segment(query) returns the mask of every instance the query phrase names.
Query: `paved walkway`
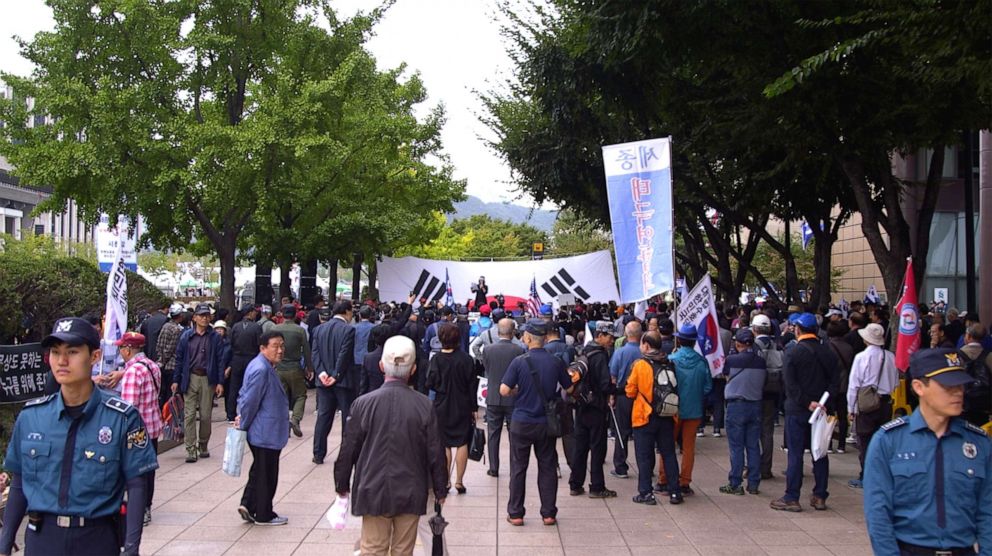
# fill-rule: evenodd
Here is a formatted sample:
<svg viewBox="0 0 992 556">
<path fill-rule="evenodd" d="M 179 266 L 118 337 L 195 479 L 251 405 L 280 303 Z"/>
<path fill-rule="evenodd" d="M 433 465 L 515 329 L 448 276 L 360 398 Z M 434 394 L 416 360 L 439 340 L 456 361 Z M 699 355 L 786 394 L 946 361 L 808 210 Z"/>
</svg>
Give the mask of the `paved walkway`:
<svg viewBox="0 0 992 556">
<path fill-rule="evenodd" d="M 678 507 L 663 503 L 651 508 L 631 503 L 637 479 L 607 479 L 607 486 L 619 492 L 617 499 L 599 500 L 569 496 L 566 479 L 559 482 L 559 526 L 545 528 L 538 518 L 535 462 L 531 462 L 525 527 L 513 528 L 504 521 L 507 496 L 508 457 L 504 454 L 502 474 L 498 479 L 487 477 L 485 464 L 470 461 L 465 481 L 468 493 L 457 497 L 453 490 L 443 511 L 451 524 L 445 533 L 451 555 L 584 555 L 658 554 L 663 546 L 665 554 L 690 555 L 858 555 L 871 553 L 865 529 L 860 492 L 849 489 L 845 484 L 857 471 L 857 452 L 831 456 L 831 494 L 827 511 L 812 511 L 807 504 L 812 478 L 808 463 L 802 503 L 807 510 L 798 514 L 775 512 L 767 504 L 782 494 L 785 453 L 776 453 L 775 472 L 779 478 L 761 483 L 761 495 L 740 497 L 719 494 L 718 487 L 726 482 L 728 463 L 726 438 L 698 438 L 693 487 L 697 494 Z M 332 448 L 325 465 L 312 464 L 313 397 L 311 392 L 302 440 L 292 437 L 282 455 L 275 510 L 290 519 L 285 527 L 262 527 L 245 524 L 236 513 L 247 472 L 240 478 L 230 478 L 220 471 L 226 422 L 215 421 L 210 446 L 213 458 L 185 465 L 183 449 L 177 447 L 161 455 L 155 495 L 154 520 L 145 530 L 141 554 L 252 555 L 350 555 L 359 533 L 357 518 L 345 531 L 330 530 L 323 516 L 334 499 L 332 469 L 341 437 L 337 419 L 329 441 Z M 223 418 L 219 408 L 214 418 Z"/>
</svg>

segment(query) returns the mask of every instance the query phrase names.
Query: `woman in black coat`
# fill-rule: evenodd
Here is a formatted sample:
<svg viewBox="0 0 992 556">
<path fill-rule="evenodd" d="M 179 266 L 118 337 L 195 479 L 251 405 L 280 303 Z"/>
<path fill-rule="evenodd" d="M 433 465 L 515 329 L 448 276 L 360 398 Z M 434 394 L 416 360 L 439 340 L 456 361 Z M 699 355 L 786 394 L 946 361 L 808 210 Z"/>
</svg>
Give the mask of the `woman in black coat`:
<svg viewBox="0 0 992 556">
<path fill-rule="evenodd" d="M 463 477 L 467 466 L 469 442 L 475 426 L 477 404 L 475 384 L 476 375 L 472 358 L 466 353 L 460 350 L 460 330 L 452 324 L 442 324 L 438 331 L 438 335 L 442 348 L 430 361 L 426 387 L 435 392 L 434 402 L 442 445 L 445 449 L 448 468 L 450 469 L 453 450 L 456 469 L 456 477 L 455 488 L 459 494 L 464 494 L 466 490 L 463 484 Z"/>
</svg>

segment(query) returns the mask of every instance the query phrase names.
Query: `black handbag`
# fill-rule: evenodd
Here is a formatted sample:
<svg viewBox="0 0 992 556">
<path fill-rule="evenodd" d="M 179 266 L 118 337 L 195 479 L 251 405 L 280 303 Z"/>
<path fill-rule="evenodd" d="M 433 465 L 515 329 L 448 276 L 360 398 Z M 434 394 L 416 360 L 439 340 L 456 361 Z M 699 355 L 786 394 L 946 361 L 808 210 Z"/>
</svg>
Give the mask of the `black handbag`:
<svg viewBox="0 0 992 556">
<path fill-rule="evenodd" d="M 468 458 L 474 461 L 481 461 L 484 455 L 484 451 L 486 442 L 486 438 L 485 431 L 473 425 L 473 430 L 469 449 Z"/>
</svg>

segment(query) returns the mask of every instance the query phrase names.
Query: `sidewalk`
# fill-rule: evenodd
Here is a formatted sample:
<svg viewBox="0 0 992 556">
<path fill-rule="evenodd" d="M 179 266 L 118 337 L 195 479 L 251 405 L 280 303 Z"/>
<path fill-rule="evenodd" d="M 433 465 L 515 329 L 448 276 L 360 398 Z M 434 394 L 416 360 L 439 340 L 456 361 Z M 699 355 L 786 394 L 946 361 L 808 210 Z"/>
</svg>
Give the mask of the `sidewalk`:
<svg viewBox="0 0 992 556">
<path fill-rule="evenodd" d="M 535 461 L 529 468 L 526 526 L 512 527 L 504 521 L 508 489 L 508 442 L 504 434 L 501 477 L 487 477 L 484 463 L 470 461 L 465 480 L 468 494 L 457 496 L 453 489 L 443 510 L 450 524 L 445 535 L 451 555 L 584 555 L 658 554 L 661 546 L 668 555 L 871 555 L 864 524 L 861 493 L 847 488 L 846 482 L 857 475 L 857 451 L 831 456 L 830 496 L 827 511 L 815 512 L 807 504 L 812 479 L 808 459 L 802 501 L 805 511 L 797 514 L 772 511 L 767 503 L 783 494 L 785 453 L 776 451 L 774 468 L 777 479 L 762 482 L 760 496 L 731 496 L 718 493 L 729 467 L 726 438 L 698 438 L 693 487 L 697 494 L 678 507 L 664 501 L 653 508 L 630 502 L 636 489 L 635 466 L 626 481 L 607 476 L 607 486 L 620 494 L 616 499 L 602 500 L 568 496 L 567 473 L 564 457 L 559 457 L 565 478 L 558 485 L 559 526 L 546 528 L 539 521 Z M 226 422 L 215 421 L 210 446 L 212 458 L 185 465 L 183 449 L 177 448 L 160 455 L 152 523 L 145 529 L 141 554 L 180 555 L 350 555 L 361 531 L 358 518 L 344 531 L 330 530 L 323 515 L 335 498 L 332 471 L 340 439 L 340 420 L 336 418 L 329 442 L 331 449 L 324 466 L 311 463 L 314 398 L 311 390 L 302 440 L 292 436 L 282 455 L 275 511 L 290 519 L 284 527 L 259 527 L 243 523 L 236 511 L 247 476 L 250 454 L 246 456 L 244 476 L 234 479 L 220 472 Z M 214 418 L 223 419 L 222 408 L 216 408 Z"/>
</svg>

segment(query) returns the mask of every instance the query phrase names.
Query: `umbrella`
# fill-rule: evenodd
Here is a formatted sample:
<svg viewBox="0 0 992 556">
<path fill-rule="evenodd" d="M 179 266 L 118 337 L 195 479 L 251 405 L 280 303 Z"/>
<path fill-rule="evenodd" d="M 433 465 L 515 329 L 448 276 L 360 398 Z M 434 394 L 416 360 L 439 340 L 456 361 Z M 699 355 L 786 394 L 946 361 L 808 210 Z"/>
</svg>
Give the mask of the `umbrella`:
<svg viewBox="0 0 992 556">
<path fill-rule="evenodd" d="M 435 507 L 436 515 L 431 517 L 428 521 L 431 530 L 433 534 L 432 541 L 432 556 L 444 556 L 444 547 L 443 534 L 444 530 L 449 524 L 443 517 L 441 513 L 441 504 L 435 500 Z"/>
</svg>

